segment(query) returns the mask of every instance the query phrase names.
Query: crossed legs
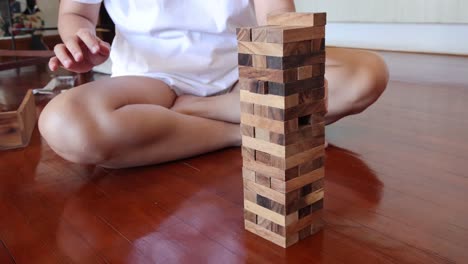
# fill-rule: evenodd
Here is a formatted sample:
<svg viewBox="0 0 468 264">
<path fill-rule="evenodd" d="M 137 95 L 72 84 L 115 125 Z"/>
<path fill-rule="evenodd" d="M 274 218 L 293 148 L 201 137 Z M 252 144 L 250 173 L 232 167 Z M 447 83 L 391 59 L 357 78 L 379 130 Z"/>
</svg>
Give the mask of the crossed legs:
<svg viewBox="0 0 468 264">
<path fill-rule="evenodd" d="M 39 129 L 51 148 L 64 158 L 73 162 L 99 165 L 114 168 L 128 167 L 160 163 L 196 155 L 230 146 L 240 145 L 239 120 L 240 113 L 238 88 L 234 88 L 231 93 L 212 97 L 176 96 L 170 88 L 161 81 L 143 77 L 130 76 L 102 80 L 80 86 L 56 97 L 46 106 L 39 119 Z M 328 105 L 327 123 L 332 123 L 345 116 L 361 112 L 374 102 L 385 89 L 388 79 L 387 69 L 381 58 L 375 54 L 363 51 L 340 49 L 329 49 L 327 53 Z"/>
</svg>

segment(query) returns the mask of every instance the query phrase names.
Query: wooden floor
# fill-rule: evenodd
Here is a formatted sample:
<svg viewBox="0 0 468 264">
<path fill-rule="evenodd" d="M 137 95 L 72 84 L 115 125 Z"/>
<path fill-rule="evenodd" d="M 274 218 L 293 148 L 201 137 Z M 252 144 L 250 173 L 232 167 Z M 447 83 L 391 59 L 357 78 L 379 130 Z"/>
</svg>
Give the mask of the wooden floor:
<svg viewBox="0 0 468 264">
<path fill-rule="evenodd" d="M 35 129 L 30 146 L 24 149 L 0 152 L 0 263 L 314 263 L 468 263 L 468 58 L 389 53 L 383 53 L 391 69 L 392 81 L 380 101 L 363 114 L 345 119 L 329 127 L 327 136 L 331 146 L 327 149 L 325 211 L 326 226 L 323 231 L 286 250 L 280 248 L 243 230 L 241 167 L 240 149 L 234 148 L 166 165 L 124 170 L 110 170 L 67 163 L 53 153 Z M 48 83 L 48 73 L 38 73 L 34 67 L 22 70 L 18 79 L 15 71 L 0 72 L 0 101 L 24 88 L 34 88 Z M 45 98 L 38 98 L 40 106 L 46 102 Z"/>
</svg>

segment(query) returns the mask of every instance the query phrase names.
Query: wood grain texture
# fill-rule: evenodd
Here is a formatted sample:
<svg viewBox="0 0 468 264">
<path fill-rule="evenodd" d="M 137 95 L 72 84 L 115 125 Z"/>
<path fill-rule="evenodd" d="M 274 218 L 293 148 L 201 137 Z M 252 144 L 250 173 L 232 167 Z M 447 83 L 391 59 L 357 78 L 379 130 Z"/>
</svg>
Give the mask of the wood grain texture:
<svg viewBox="0 0 468 264">
<path fill-rule="evenodd" d="M 297 106 L 299 102 L 299 94 L 294 94 L 289 96 L 283 97 L 285 96 L 267 95 L 261 95 L 244 90 L 240 90 L 240 98 L 241 102 L 250 103 L 254 104 L 261 105 L 283 109 L 291 108 Z"/>
<path fill-rule="evenodd" d="M 297 26 L 307 27 L 318 26 L 322 26 L 326 25 L 326 13 L 298 13 L 287 12 L 273 15 L 269 15 L 267 19 L 267 24 L 270 25 Z"/>
<path fill-rule="evenodd" d="M 251 126 L 269 130 L 269 131 L 281 134 L 290 133 L 298 130 L 299 128 L 298 120 L 296 119 L 290 120 L 285 122 L 273 120 L 252 115 L 252 114 L 241 113 L 241 123 Z"/>
<path fill-rule="evenodd" d="M 325 223 L 323 230 L 285 250 L 243 229 L 243 204 L 242 160 L 240 148 L 230 148 L 180 161 L 141 168 L 111 170 L 66 162 L 54 153 L 35 128 L 28 148 L 0 152 L 0 239 L 16 263 L 104 263 L 205 263 L 207 258 L 228 263 L 385 263 L 465 263 L 468 256 L 465 246 L 468 240 L 468 213 L 465 199 L 468 188 L 466 183 L 468 127 L 467 121 L 468 79 L 465 73 L 468 68 L 468 60 L 462 57 L 391 53 L 380 53 L 384 56 L 392 74 L 389 87 L 378 101 L 362 114 L 351 116 L 327 127 L 326 176 L 324 181 L 325 199 L 323 215 Z M 51 77 L 47 71 L 31 67 L 20 71 L 1 71 L 0 88 L 4 96 L 23 94 L 32 87 L 43 87 Z M 42 96 L 35 101 L 41 110 L 50 97 Z M 10 263 L 5 261 L 0 256 L 0 263 Z"/>
<path fill-rule="evenodd" d="M 242 41 L 238 42 L 238 52 L 244 54 L 254 54 L 259 55 L 281 57 L 285 56 L 304 55 L 311 55 L 313 52 L 312 46 L 312 41 L 307 40 L 305 41 L 296 42 L 281 44 L 275 43 L 253 42 L 248 42 Z"/>
<path fill-rule="evenodd" d="M 297 69 L 280 70 L 270 69 L 266 69 L 265 67 L 259 68 L 253 67 L 239 66 L 239 76 L 242 78 L 254 79 L 264 81 L 268 81 L 280 83 L 284 83 L 293 82 L 298 80 L 298 74 Z"/>
<path fill-rule="evenodd" d="M 266 36 L 263 41 L 270 43 L 286 43 L 303 41 L 308 40 L 321 39 L 325 37 L 325 26 L 317 26 L 315 27 L 311 26 L 309 27 L 269 27 L 266 31 Z"/>
<path fill-rule="evenodd" d="M 275 179 L 271 179 L 271 188 L 282 193 L 286 193 L 300 188 L 308 184 L 312 183 L 321 179 L 324 177 L 324 172 L 323 168 L 321 168 L 305 174 L 298 177 L 290 180 L 288 181 L 283 181 Z"/>
<path fill-rule="evenodd" d="M 282 70 L 294 68 L 311 65 L 317 64 L 321 64 L 325 63 L 325 51 L 319 51 L 310 55 L 299 55 L 282 57 L 266 56 L 267 64 L 267 68 L 274 69 L 282 69 Z"/>
<path fill-rule="evenodd" d="M 31 90 L 28 90 L 25 95 L 20 106 L 16 111 L 0 112 L 0 149 L 6 149 L 19 148 L 28 145 L 36 123 L 36 109 L 35 100 Z"/>
<path fill-rule="evenodd" d="M 252 41 L 251 28 L 247 27 L 242 27 L 244 28 L 238 28 L 236 29 L 237 39 L 239 41 L 249 42 Z"/>
<path fill-rule="evenodd" d="M 284 84 L 272 82 L 268 83 L 269 90 L 269 94 L 283 96 L 287 96 L 298 93 L 303 93 L 312 89 L 324 87 L 324 77 L 322 76 L 313 78 Z"/>
<path fill-rule="evenodd" d="M 266 56 L 262 55 L 252 55 L 252 58 L 253 62 L 251 66 L 252 66 L 256 68 L 263 69 L 267 68 L 267 65 Z M 248 66 L 250 65 L 246 65 L 244 66 Z"/>
</svg>

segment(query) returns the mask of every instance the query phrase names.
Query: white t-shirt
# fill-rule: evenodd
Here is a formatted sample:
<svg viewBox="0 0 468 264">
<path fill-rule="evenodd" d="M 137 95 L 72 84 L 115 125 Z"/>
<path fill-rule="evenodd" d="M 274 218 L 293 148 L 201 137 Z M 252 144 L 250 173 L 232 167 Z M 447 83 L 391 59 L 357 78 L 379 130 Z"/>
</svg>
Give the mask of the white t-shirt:
<svg viewBox="0 0 468 264">
<path fill-rule="evenodd" d="M 124 1 L 104 0 L 105 7 L 116 25 L 116 36 L 112 46 L 111 57 L 113 64 L 112 70 L 113 76 L 135 75 L 151 77 L 161 79 L 174 88 L 178 94 L 186 93 L 201 96 L 209 96 L 223 91 L 230 88 L 238 79 L 237 62 L 237 46 L 235 33 L 236 27 L 256 25 L 252 0 L 142 0 Z M 103 0 L 74 0 L 83 3 L 99 3 Z"/>
</svg>

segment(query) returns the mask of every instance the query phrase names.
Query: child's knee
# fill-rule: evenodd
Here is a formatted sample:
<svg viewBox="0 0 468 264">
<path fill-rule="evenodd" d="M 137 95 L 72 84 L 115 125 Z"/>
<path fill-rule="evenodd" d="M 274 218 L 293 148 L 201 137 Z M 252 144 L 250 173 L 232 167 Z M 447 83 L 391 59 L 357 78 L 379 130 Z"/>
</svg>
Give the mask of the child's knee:
<svg viewBox="0 0 468 264">
<path fill-rule="evenodd" d="M 354 89 L 355 93 L 352 99 L 354 107 L 353 108 L 353 114 L 359 113 L 363 111 L 375 102 L 379 98 L 386 88 L 388 83 L 389 77 L 388 69 L 386 64 L 382 57 L 375 53 L 371 52 L 363 53 L 358 69 L 356 70 L 355 83 L 359 86 Z"/>
<path fill-rule="evenodd" d="M 102 140 L 103 134 L 97 125 L 95 117 L 90 114 L 85 107 L 84 103 L 70 96 L 63 94 L 50 102 L 45 108 L 41 114 L 39 120 L 39 128 L 40 132 L 51 148 L 64 158 L 72 162 L 84 164 L 99 164 L 105 161 L 109 156 L 111 152 L 111 146 Z"/>
</svg>

